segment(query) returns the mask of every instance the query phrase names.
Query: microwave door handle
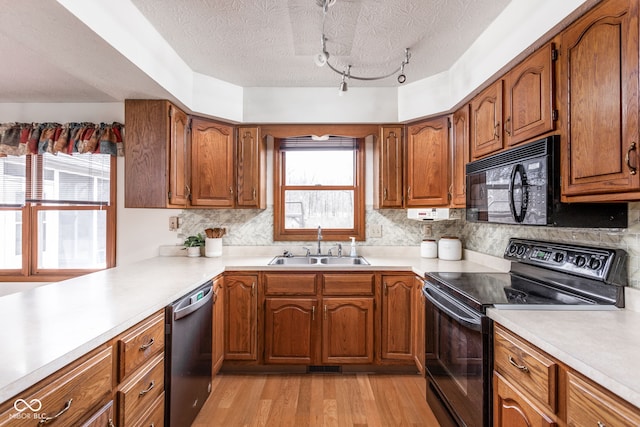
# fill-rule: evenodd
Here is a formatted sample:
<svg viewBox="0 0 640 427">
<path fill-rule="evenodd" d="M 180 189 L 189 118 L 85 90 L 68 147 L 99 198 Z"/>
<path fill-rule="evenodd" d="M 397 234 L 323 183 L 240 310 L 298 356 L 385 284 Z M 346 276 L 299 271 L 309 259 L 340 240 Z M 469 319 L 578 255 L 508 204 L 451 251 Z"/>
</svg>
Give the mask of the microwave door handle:
<svg viewBox="0 0 640 427">
<path fill-rule="evenodd" d="M 528 202 L 528 191 L 524 166 L 521 164 L 513 165 L 509 186 L 509 204 L 512 215 L 516 223 L 522 223 L 524 220 L 527 212 Z M 522 186 L 522 201 L 519 207 L 520 213 L 517 214 L 514 197 L 514 192 L 515 180 L 517 175 L 520 175 Z"/>
<path fill-rule="evenodd" d="M 427 300 L 458 323 L 463 325 L 466 327 L 475 331 L 480 331 L 482 327 L 481 317 L 466 310 L 454 299 L 443 293 L 426 281 L 423 290 L 423 294 Z"/>
</svg>

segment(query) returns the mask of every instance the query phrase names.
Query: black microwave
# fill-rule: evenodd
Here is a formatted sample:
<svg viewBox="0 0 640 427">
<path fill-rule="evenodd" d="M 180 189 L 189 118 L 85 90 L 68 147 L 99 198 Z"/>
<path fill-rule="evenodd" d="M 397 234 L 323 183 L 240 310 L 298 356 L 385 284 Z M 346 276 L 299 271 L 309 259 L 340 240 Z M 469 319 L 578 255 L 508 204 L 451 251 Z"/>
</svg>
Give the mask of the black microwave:
<svg viewBox="0 0 640 427">
<path fill-rule="evenodd" d="M 563 227 L 624 228 L 628 226 L 628 208 L 626 203 L 560 203 L 560 136 L 554 135 L 466 164 L 466 220 L 472 222 L 479 222 Z"/>
</svg>

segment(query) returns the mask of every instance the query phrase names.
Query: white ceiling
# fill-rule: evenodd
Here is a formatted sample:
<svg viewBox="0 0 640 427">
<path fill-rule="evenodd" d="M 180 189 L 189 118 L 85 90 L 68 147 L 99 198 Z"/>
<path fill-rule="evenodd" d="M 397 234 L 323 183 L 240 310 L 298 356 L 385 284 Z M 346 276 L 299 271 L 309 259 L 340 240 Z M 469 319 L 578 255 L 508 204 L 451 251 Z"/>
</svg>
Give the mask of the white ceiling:
<svg viewBox="0 0 640 427">
<path fill-rule="evenodd" d="M 313 87 L 336 86 L 340 77 L 326 67 L 320 68 L 314 65 L 313 56 L 321 51 L 322 9 L 314 0 L 130 0 L 134 4 L 192 70 L 242 87 Z M 111 102 L 131 98 L 169 97 L 166 91 L 54 0 L 0 0 L 0 53 L 3 59 L 0 69 L 0 102 Z M 350 63 L 354 75 L 367 76 L 385 74 L 399 66 L 407 46 L 411 49 L 412 57 L 405 70 L 408 84 L 449 69 L 508 4 L 511 0 L 338 0 L 329 10 L 326 21 L 327 47 L 333 64 L 340 69 Z M 396 77 L 374 82 L 349 82 L 353 86 L 397 86 Z"/>
</svg>

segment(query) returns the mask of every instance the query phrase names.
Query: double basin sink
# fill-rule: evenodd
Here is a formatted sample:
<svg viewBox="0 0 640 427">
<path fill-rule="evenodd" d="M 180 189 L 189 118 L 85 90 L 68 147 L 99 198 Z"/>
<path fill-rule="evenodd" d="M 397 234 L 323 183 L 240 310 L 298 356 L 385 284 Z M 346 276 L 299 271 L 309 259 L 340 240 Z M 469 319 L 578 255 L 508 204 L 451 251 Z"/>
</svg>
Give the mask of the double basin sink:
<svg viewBox="0 0 640 427">
<path fill-rule="evenodd" d="M 370 265 L 363 257 L 345 257 L 327 256 L 318 255 L 314 256 L 275 256 L 267 265 L 289 265 L 287 266 L 296 265 L 316 265 L 320 266 L 325 265 L 341 265 L 345 266 L 350 265 Z"/>
</svg>

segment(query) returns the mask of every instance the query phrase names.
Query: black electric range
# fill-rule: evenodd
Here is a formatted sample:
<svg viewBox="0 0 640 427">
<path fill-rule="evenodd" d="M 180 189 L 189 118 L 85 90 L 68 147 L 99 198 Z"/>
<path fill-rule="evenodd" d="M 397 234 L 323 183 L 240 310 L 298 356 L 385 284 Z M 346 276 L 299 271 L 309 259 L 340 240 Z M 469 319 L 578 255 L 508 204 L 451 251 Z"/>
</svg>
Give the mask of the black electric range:
<svg viewBox="0 0 640 427">
<path fill-rule="evenodd" d="M 612 309 L 624 306 L 624 287 L 627 283 L 626 252 L 622 250 L 511 238 L 503 256 L 512 262 L 509 273 L 472 273 L 450 272 L 428 273 L 425 278 L 423 293 L 425 297 L 425 361 L 427 385 L 427 401 L 442 426 L 488 427 L 492 425 L 491 388 L 493 326 L 491 319 L 485 314 L 488 307 L 503 309 L 577 310 Z"/>
</svg>

